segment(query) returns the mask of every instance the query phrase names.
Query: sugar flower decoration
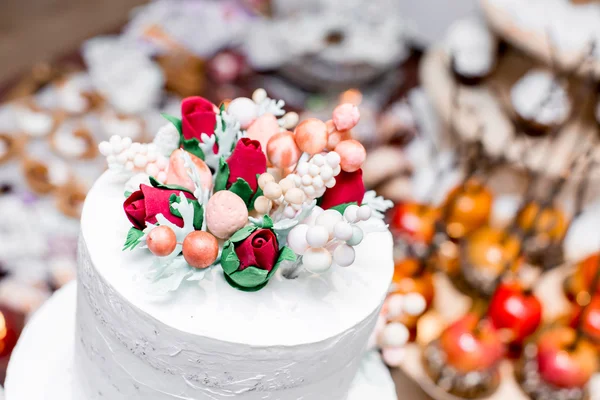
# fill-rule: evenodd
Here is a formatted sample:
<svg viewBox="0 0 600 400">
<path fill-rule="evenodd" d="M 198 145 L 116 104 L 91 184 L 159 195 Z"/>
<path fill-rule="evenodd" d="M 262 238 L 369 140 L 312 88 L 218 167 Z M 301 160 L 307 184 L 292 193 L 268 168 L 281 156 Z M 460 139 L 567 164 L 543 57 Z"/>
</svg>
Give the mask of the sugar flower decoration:
<svg viewBox="0 0 600 400">
<path fill-rule="evenodd" d="M 100 150 L 106 157 L 110 169 L 130 176 L 125 192 L 124 212 L 131 225 L 123 250 L 146 249 L 156 257 L 147 274 L 155 294 L 176 290 L 184 281 L 201 280 L 209 268 L 221 267 L 225 280 L 234 288 L 245 291 L 261 290 L 281 268 L 285 278 L 298 278 L 300 270 L 321 275 L 334 267 L 349 267 L 355 262 L 355 248 L 369 232 L 383 230 L 382 214 L 390 205 L 373 193 L 365 197 L 361 168 L 366 154 L 361 144 L 350 139 L 350 131 L 360 118 L 357 107 L 346 105 L 336 108 L 330 122 L 311 119 L 298 123 L 297 113 L 285 113 L 282 101 L 269 99 L 263 89 L 259 89 L 250 98 L 238 98 L 219 108 L 201 96 L 185 99 L 182 104 L 182 119 L 163 114 L 169 123 L 160 129 L 153 143 L 143 144 L 116 135 L 100 145 Z M 343 131 L 332 150 L 329 133 Z"/>
</svg>

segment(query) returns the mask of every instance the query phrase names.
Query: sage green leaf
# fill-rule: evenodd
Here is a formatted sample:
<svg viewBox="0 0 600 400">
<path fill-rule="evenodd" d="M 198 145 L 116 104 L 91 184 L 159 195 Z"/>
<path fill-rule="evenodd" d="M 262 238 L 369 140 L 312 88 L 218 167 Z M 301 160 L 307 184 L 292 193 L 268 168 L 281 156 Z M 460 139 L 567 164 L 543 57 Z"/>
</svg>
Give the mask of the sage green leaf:
<svg viewBox="0 0 600 400">
<path fill-rule="evenodd" d="M 250 186 L 245 180 L 241 178 L 237 178 L 236 182 L 235 182 L 230 186 L 229 190 L 239 196 L 245 203 L 248 208 L 251 199 L 253 195 L 252 189 Z"/>
<path fill-rule="evenodd" d="M 256 230 L 257 230 L 257 227 L 253 225 L 248 225 L 235 232 L 230 238 L 229 241 L 236 243 L 240 242 L 244 240 L 248 237 Z"/>
<path fill-rule="evenodd" d="M 202 230 L 202 228 L 204 216 L 203 206 L 196 200 L 191 201 L 191 202 L 194 209 L 194 214 L 193 225 L 195 230 Z"/>
<path fill-rule="evenodd" d="M 177 130 L 180 134 L 180 138 L 182 138 L 182 120 L 174 116 L 170 115 L 166 113 L 161 113 L 161 116 L 170 122 L 175 126 Z"/>
<path fill-rule="evenodd" d="M 186 188 L 182 186 L 176 185 L 169 185 L 161 183 L 153 177 L 151 175 L 149 178 L 151 185 L 155 188 L 167 190 L 173 190 L 182 191 L 188 193 L 193 194 L 193 192 Z"/>
<path fill-rule="evenodd" d="M 182 135 L 180 142 L 180 144 L 184 150 L 203 160 L 205 160 L 205 155 L 203 151 L 200 147 L 200 142 L 197 138 L 185 139 Z"/>
<path fill-rule="evenodd" d="M 130 249 L 128 250 L 132 250 L 140 243 L 140 239 L 144 234 L 144 232 L 134 227 L 132 227 L 128 232 L 126 240 L 124 246 L 122 250 L 124 251 Z"/>
<path fill-rule="evenodd" d="M 253 287 L 244 287 L 236 283 L 229 275 L 225 274 L 225 278 L 228 284 L 234 288 L 245 292 L 255 292 L 260 290 L 266 286 L 268 282 L 268 280 L 261 284 Z"/>
<path fill-rule="evenodd" d="M 335 210 L 339 212 L 343 215 L 346 209 L 347 208 L 351 205 L 358 205 L 358 203 L 356 202 L 350 202 L 348 203 L 344 203 L 330 208 L 331 210 Z"/>
<path fill-rule="evenodd" d="M 219 163 L 219 170 L 217 171 L 217 175 L 215 179 L 214 190 L 215 193 L 222 190 L 225 190 L 230 173 L 229 167 L 224 157 L 221 157 Z"/>
<path fill-rule="evenodd" d="M 235 248 L 232 242 L 227 241 L 224 246 L 221 258 L 221 266 L 225 274 L 229 275 L 237 271 L 239 267 L 240 262 L 235 252 Z"/>
<path fill-rule="evenodd" d="M 132 192 L 130 191 L 125 191 L 124 193 L 124 197 L 127 198 L 131 196 Z"/>
<path fill-rule="evenodd" d="M 262 189 L 263 188 L 257 187 L 257 191 L 254 194 L 254 195 L 250 201 L 249 207 L 248 207 L 250 211 L 254 210 L 254 206 L 256 199 L 264 194 L 264 193 Z M 260 176 L 260 174 L 256 174 L 257 181 L 258 183 L 258 179 Z"/>
<path fill-rule="evenodd" d="M 272 219 L 268 215 L 264 215 L 263 217 L 262 224 L 262 228 L 269 229 L 271 229 L 274 225 L 274 223 Z"/>
<path fill-rule="evenodd" d="M 247 288 L 252 288 L 264 284 L 267 280 L 268 271 L 252 266 L 250 266 L 241 271 L 238 271 L 228 275 L 236 284 L 242 287 Z"/>
</svg>

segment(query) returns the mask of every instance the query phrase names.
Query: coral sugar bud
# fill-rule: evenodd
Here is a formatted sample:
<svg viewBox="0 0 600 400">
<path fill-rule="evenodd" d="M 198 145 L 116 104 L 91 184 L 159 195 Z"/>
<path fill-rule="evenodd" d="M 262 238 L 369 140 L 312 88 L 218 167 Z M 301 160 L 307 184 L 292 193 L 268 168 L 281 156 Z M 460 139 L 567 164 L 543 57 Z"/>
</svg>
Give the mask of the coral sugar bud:
<svg viewBox="0 0 600 400">
<path fill-rule="evenodd" d="M 339 105 L 334 109 L 333 114 L 333 121 L 338 131 L 344 131 L 349 130 L 355 127 L 358 123 L 360 119 L 360 113 L 357 106 L 349 103 Z"/>
<path fill-rule="evenodd" d="M 347 172 L 354 172 L 361 168 L 366 159 L 366 151 L 363 145 L 359 141 L 353 140 L 346 140 L 341 142 L 336 146 L 334 151 L 339 154 L 341 159 L 340 163 L 341 169 Z"/>
<path fill-rule="evenodd" d="M 296 128 L 294 132 L 295 136 L 295 140 L 297 145 L 301 151 L 308 153 L 312 155 L 319 153 L 326 148 L 328 135 L 327 131 L 327 127 L 325 123 L 315 118 L 310 118 L 300 123 Z"/>
<path fill-rule="evenodd" d="M 296 164 L 301 156 L 301 151 L 296 144 L 294 134 L 288 130 L 283 132 L 280 132 L 272 136 L 267 143 L 267 156 L 271 164 L 279 168 L 287 168 Z"/>
<path fill-rule="evenodd" d="M 158 226 L 150 231 L 147 238 L 146 242 L 149 249 L 153 254 L 159 257 L 164 257 L 169 255 L 175 250 L 177 243 L 176 236 L 174 232 L 170 227 L 166 226 Z"/>
<path fill-rule="evenodd" d="M 194 231 L 187 235 L 183 243 L 183 255 L 187 263 L 192 267 L 200 269 L 205 268 L 213 264 L 216 260 L 218 255 L 219 247 L 217 239 L 210 233 L 202 231 Z"/>
</svg>

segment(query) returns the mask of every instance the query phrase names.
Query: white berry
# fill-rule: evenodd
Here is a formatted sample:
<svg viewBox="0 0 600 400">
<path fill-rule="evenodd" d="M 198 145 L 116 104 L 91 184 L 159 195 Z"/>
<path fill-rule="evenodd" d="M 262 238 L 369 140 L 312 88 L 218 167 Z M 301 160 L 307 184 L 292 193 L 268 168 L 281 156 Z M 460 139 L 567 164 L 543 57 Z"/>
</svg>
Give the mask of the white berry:
<svg viewBox="0 0 600 400">
<path fill-rule="evenodd" d="M 408 315 L 416 316 L 421 315 L 425 311 L 426 307 L 426 301 L 422 295 L 418 293 L 410 293 L 405 295 L 404 302 L 404 310 Z"/>
<path fill-rule="evenodd" d="M 315 177 L 319 175 L 320 169 L 317 165 L 313 164 L 312 163 L 309 167 L 309 175 L 313 177 Z"/>
<path fill-rule="evenodd" d="M 291 219 L 295 217 L 296 215 L 296 211 L 290 206 L 286 206 L 284 209 L 283 213 L 285 217 Z"/>
<path fill-rule="evenodd" d="M 323 188 L 325 184 L 324 183 L 323 179 L 319 176 L 315 176 L 312 181 L 312 186 L 317 189 L 319 189 Z"/>
<path fill-rule="evenodd" d="M 303 255 L 309 248 L 309 244 L 306 239 L 307 239 L 307 233 L 309 226 L 305 224 L 300 224 L 293 228 L 289 233 L 287 239 L 287 244 L 295 253 L 299 255 Z"/>
<path fill-rule="evenodd" d="M 323 165 L 320 169 L 320 175 L 324 182 L 332 178 L 333 176 L 333 170 L 331 166 L 327 165 Z"/>
<path fill-rule="evenodd" d="M 302 176 L 302 185 L 307 186 L 313 185 L 312 184 L 312 179 L 311 175 L 307 174 Z"/>
<path fill-rule="evenodd" d="M 257 89 L 253 92 L 252 99 L 257 104 L 262 102 L 267 99 L 267 93 L 265 89 L 261 88 Z"/>
<path fill-rule="evenodd" d="M 310 227 L 307 231 L 306 235 L 306 239 L 309 245 L 314 248 L 324 247 L 329 240 L 329 234 L 328 229 L 322 226 L 316 225 Z"/>
<path fill-rule="evenodd" d="M 304 253 L 302 261 L 305 268 L 310 272 L 317 274 L 323 273 L 330 269 L 332 264 L 332 258 L 331 254 L 327 249 L 323 248 L 310 248 Z"/>
<path fill-rule="evenodd" d="M 297 167 L 296 170 L 296 172 L 298 176 L 302 176 L 308 174 L 309 168 L 309 164 L 306 162 L 300 162 Z"/>
<path fill-rule="evenodd" d="M 315 154 L 311 160 L 314 165 L 318 167 L 320 167 L 324 165 L 325 163 L 325 157 L 321 154 Z"/>
<path fill-rule="evenodd" d="M 366 205 L 363 205 L 358 209 L 357 214 L 358 219 L 362 221 L 367 221 L 371 216 L 372 212 L 370 207 Z"/>
<path fill-rule="evenodd" d="M 381 335 L 381 342 L 384 347 L 399 347 L 403 346 L 408 342 L 410 335 L 409 331 L 405 325 L 396 322 L 388 324 L 384 329 Z"/>
<path fill-rule="evenodd" d="M 326 157 L 326 161 L 328 165 L 334 169 L 339 166 L 341 159 L 338 153 L 332 151 L 332 152 L 327 153 Z"/>
<path fill-rule="evenodd" d="M 354 204 L 351 204 L 345 209 L 344 213 L 344 217 L 348 222 L 353 223 L 358 221 L 358 216 L 357 216 L 359 208 L 360 207 Z"/>
<path fill-rule="evenodd" d="M 334 234 L 335 238 L 341 240 L 346 241 L 351 239 L 353 234 L 353 229 L 351 225 L 345 221 L 339 221 L 334 227 Z"/>
<path fill-rule="evenodd" d="M 258 108 L 256 103 L 250 99 L 244 97 L 240 97 L 235 99 L 231 101 L 227 109 L 227 113 L 232 116 L 238 120 L 242 129 L 247 129 L 258 116 Z"/>
<path fill-rule="evenodd" d="M 272 200 L 275 200 L 279 198 L 282 194 L 282 190 L 279 184 L 276 183 L 272 181 L 267 183 L 266 184 L 263 190 L 264 190 L 264 196 Z"/>
<path fill-rule="evenodd" d="M 404 310 L 403 308 L 404 304 L 404 296 L 400 294 L 392 294 L 387 301 L 388 318 L 393 319 L 399 317 L 403 314 Z"/>
<path fill-rule="evenodd" d="M 104 141 L 99 144 L 99 150 L 102 155 L 106 157 L 112 154 L 112 147 L 111 143 Z"/>
<path fill-rule="evenodd" d="M 287 191 L 285 195 L 285 200 L 289 203 L 299 205 L 303 203 L 305 198 L 305 194 L 304 193 L 301 189 L 296 188 L 292 188 L 288 190 Z"/>
<path fill-rule="evenodd" d="M 331 188 L 335 186 L 336 182 L 335 178 L 332 178 L 325 182 L 326 189 L 327 188 Z"/>
<path fill-rule="evenodd" d="M 364 233 L 361 228 L 357 226 L 353 226 L 352 229 L 353 229 L 353 233 L 351 239 L 347 240 L 347 244 L 351 246 L 355 246 L 359 245 L 362 241 L 364 237 Z"/>
<path fill-rule="evenodd" d="M 330 239 L 333 238 L 333 231 L 336 224 L 342 220 L 342 215 L 338 211 L 334 210 L 326 210 L 318 216 L 316 220 L 316 224 L 322 226 L 326 228 L 329 234 Z"/>
<path fill-rule="evenodd" d="M 335 248 L 333 255 L 334 262 L 341 267 L 347 267 L 353 264 L 355 260 L 355 252 L 354 248 L 345 244 L 342 244 Z"/>
</svg>

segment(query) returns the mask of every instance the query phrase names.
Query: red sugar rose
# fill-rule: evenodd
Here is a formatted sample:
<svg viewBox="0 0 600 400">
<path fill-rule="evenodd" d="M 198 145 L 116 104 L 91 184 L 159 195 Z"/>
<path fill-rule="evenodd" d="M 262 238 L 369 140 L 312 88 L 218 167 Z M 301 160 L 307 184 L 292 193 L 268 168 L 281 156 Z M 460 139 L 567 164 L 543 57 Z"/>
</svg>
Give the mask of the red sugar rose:
<svg viewBox="0 0 600 400">
<path fill-rule="evenodd" d="M 237 143 L 231 155 L 227 161 L 230 173 L 227 182 L 228 187 L 235 183 L 238 178 L 244 179 L 250 186 L 255 193 L 258 186 L 257 176 L 267 171 L 267 162 L 266 157 L 261 148 L 260 142 L 246 138 L 242 138 Z"/>
<path fill-rule="evenodd" d="M 343 171 L 336 177 L 336 183 L 334 187 L 326 190 L 324 195 L 322 198 L 321 207 L 324 209 L 328 209 L 342 204 L 355 202 L 359 205 L 361 204 L 365 193 L 365 189 L 362 177 L 362 170 L 361 169 L 350 173 Z"/>
<path fill-rule="evenodd" d="M 278 243 L 275 235 L 270 229 L 258 229 L 241 242 L 235 244 L 235 252 L 240 262 L 238 270 L 241 271 L 248 267 L 253 266 L 270 272 L 276 264 L 279 253 Z"/>
<path fill-rule="evenodd" d="M 141 184 L 139 190 L 131 194 L 124 203 L 123 207 L 128 218 L 135 228 L 143 231 L 146 227 L 146 223 L 154 224 L 157 222 L 156 215 L 161 213 L 169 221 L 180 227 L 183 227 L 183 220 L 171 213 L 169 200 L 172 194 L 180 195 L 181 190 L 174 190 L 157 188 Z M 196 199 L 192 194 L 184 191 L 184 195 L 189 199 Z"/>
</svg>

